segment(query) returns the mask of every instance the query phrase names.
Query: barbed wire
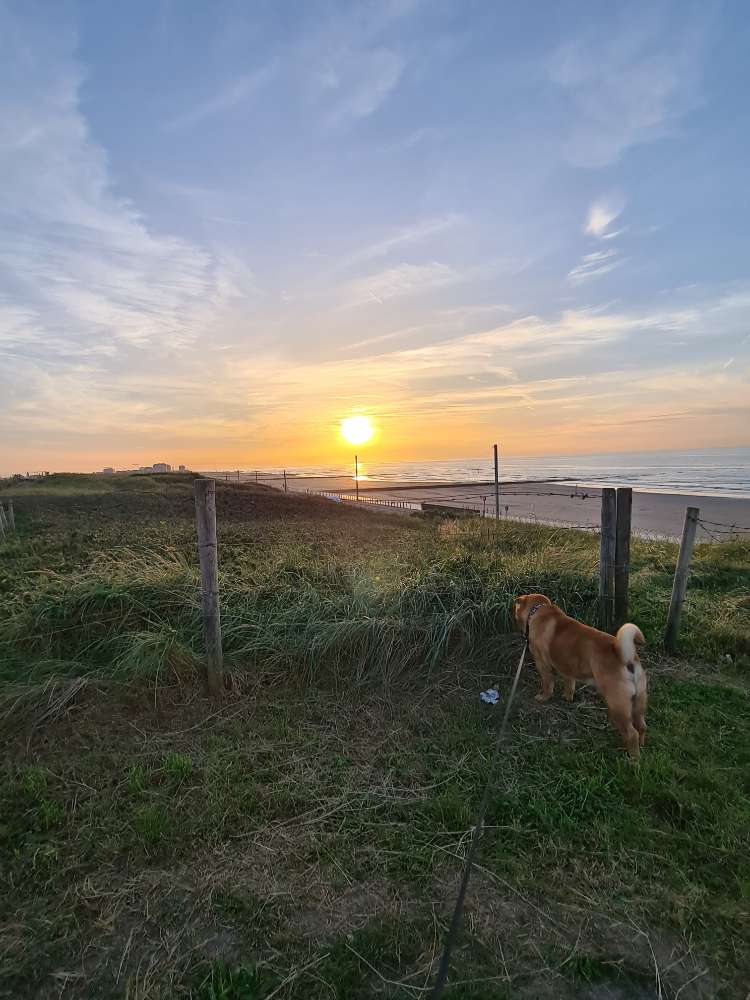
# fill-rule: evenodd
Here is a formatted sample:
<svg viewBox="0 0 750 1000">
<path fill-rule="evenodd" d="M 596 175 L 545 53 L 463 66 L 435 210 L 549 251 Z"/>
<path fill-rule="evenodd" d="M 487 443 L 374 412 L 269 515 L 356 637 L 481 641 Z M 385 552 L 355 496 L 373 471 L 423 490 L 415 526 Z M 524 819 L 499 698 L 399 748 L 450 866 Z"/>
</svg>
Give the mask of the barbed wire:
<svg viewBox="0 0 750 1000">
<path fill-rule="evenodd" d="M 705 527 L 710 524 L 714 528 L 725 528 L 732 532 L 741 531 L 745 531 L 750 532 L 750 527 L 736 524 L 730 524 L 722 522 L 717 522 L 700 518 L 698 518 L 698 523 Z"/>
</svg>

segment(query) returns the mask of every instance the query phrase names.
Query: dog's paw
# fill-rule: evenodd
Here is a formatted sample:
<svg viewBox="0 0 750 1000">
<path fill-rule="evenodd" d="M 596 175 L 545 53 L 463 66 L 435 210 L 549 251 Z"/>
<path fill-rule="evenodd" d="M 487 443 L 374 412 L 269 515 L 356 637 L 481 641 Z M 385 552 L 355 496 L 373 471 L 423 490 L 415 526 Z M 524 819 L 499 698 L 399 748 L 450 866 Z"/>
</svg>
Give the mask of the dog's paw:
<svg viewBox="0 0 750 1000">
<path fill-rule="evenodd" d="M 544 693 L 540 693 L 535 696 L 535 701 L 542 703 L 549 701 L 552 696 Z"/>
</svg>

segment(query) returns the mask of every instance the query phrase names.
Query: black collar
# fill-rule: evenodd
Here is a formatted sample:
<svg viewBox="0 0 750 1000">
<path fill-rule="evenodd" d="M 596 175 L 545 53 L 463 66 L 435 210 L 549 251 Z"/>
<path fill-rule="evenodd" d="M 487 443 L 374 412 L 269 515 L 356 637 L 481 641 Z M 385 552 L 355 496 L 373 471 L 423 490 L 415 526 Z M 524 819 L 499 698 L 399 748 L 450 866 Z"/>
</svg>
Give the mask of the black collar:
<svg viewBox="0 0 750 1000">
<path fill-rule="evenodd" d="M 528 643 L 529 640 L 529 628 L 532 617 L 542 608 L 550 606 L 546 604 L 541 602 L 532 607 L 527 617 L 525 629 L 525 638 Z"/>
</svg>

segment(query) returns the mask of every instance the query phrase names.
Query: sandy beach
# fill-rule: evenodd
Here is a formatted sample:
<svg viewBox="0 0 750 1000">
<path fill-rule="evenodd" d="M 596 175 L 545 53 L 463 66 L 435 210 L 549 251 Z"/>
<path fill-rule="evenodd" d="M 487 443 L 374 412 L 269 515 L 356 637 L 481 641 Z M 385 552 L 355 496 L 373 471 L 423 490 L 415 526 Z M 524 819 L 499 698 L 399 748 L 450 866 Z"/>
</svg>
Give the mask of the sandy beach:
<svg viewBox="0 0 750 1000">
<path fill-rule="evenodd" d="M 704 541 L 725 540 L 733 533 L 750 536 L 750 499 L 656 492 L 633 489 L 633 530 L 637 534 L 676 538 L 681 534 L 686 507 L 699 507 L 701 522 L 697 538 Z M 535 520 L 546 523 L 595 528 L 599 525 L 601 498 L 600 488 L 569 485 L 558 481 L 531 481 L 500 484 L 500 516 L 521 520 Z M 406 503 L 406 509 L 417 509 L 423 503 L 470 508 L 494 517 L 494 483 L 447 483 L 401 484 L 374 480 L 360 483 L 359 496 L 370 501 L 390 501 Z M 297 491 L 326 492 L 353 498 L 354 488 L 351 478 L 311 478 L 288 480 L 289 489 Z M 379 509 L 391 506 L 385 503 Z"/>
</svg>

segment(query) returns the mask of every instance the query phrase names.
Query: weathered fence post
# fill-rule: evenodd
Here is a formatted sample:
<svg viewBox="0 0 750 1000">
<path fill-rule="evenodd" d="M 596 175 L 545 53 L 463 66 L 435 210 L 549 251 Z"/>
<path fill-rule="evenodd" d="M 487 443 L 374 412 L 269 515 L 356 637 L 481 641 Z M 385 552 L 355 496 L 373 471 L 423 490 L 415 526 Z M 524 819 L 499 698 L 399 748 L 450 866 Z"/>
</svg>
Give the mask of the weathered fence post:
<svg viewBox="0 0 750 1000">
<path fill-rule="evenodd" d="M 9 499 L 7 503 L 7 516 L 9 524 L 10 532 L 14 534 L 16 530 L 15 519 L 14 504 L 12 499 Z"/>
<path fill-rule="evenodd" d="M 500 515 L 499 488 L 499 468 L 498 445 L 494 443 L 493 447 L 494 455 L 494 471 L 495 493 L 495 519 L 498 520 Z"/>
<path fill-rule="evenodd" d="M 286 468 L 283 470 L 284 492 L 288 492 Z"/>
<path fill-rule="evenodd" d="M 614 619 L 614 578 L 616 543 L 616 491 L 612 488 L 603 488 L 601 495 L 601 524 L 600 547 L 599 580 L 599 613 L 600 627 L 605 631 L 611 631 Z"/>
<path fill-rule="evenodd" d="M 681 613 L 686 591 L 691 559 L 695 541 L 699 515 L 699 508 L 689 506 L 686 511 L 677 564 L 673 583 L 673 587 L 665 634 L 664 644 L 668 652 L 674 652 L 676 644 Z"/>
<path fill-rule="evenodd" d="M 614 588 L 615 592 L 614 619 L 614 628 L 618 628 L 626 621 L 628 614 L 628 603 L 630 548 L 632 509 L 632 488 L 618 488 L 616 492 L 616 532 Z"/>
<path fill-rule="evenodd" d="M 215 481 L 211 479 L 196 479 L 195 486 L 196 518 L 200 567 L 202 612 L 205 653 L 205 677 L 209 693 L 215 696 L 221 693 L 223 685 L 223 662 L 221 636 L 218 578 L 218 557 L 216 523 Z"/>
<path fill-rule="evenodd" d="M 5 519 L 2 504 L 0 504 L 0 542 L 4 541 L 6 536 Z"/>
</svg>

